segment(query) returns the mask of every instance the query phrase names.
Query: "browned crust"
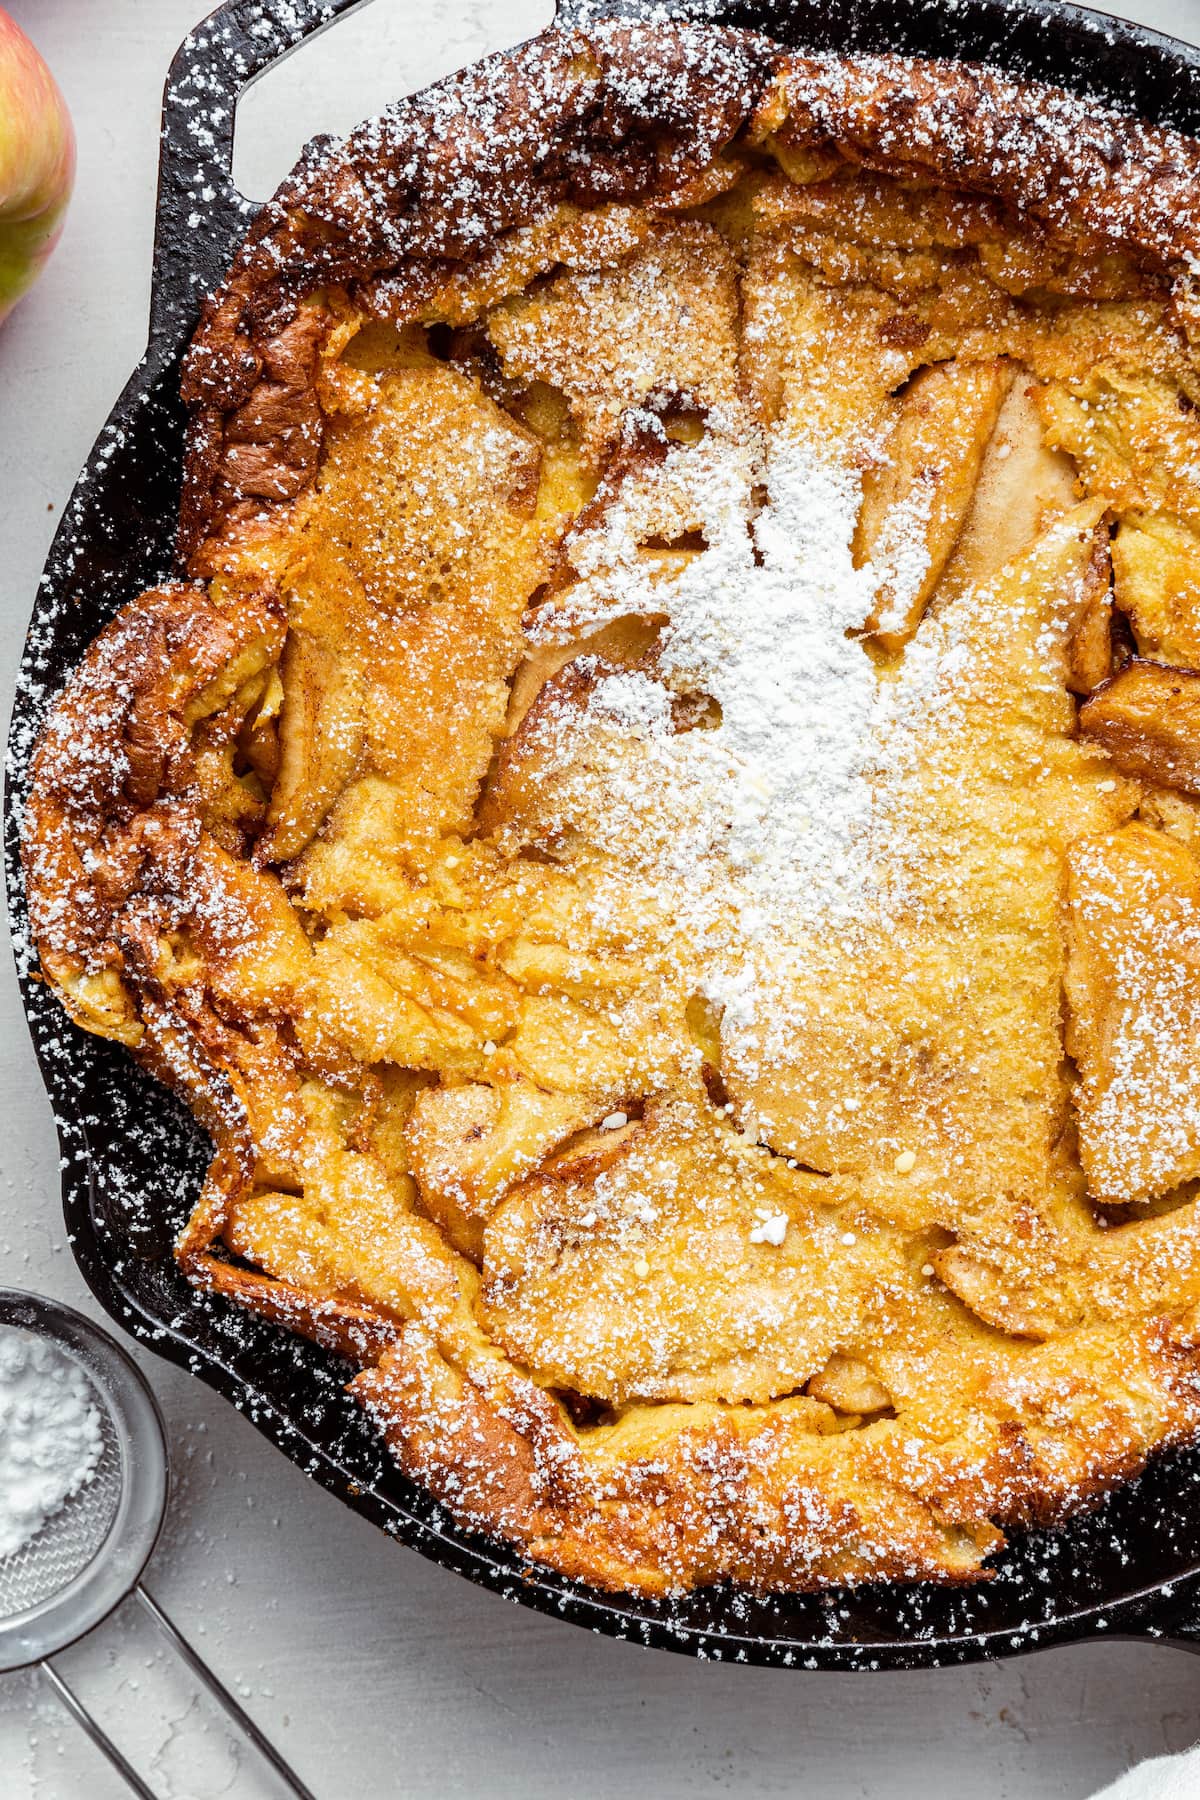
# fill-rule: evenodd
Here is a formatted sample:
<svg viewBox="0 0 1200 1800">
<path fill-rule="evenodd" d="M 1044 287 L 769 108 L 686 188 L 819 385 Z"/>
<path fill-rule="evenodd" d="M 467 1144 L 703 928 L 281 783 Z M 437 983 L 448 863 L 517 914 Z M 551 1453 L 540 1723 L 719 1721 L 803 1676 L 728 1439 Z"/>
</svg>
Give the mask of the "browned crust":
<svg viewBox="0 0 1200 1800">
<path fill-rule="evenodd" d="M 60 985 L 90 964 L 108 935 L 114 914 L 139 884 L 145 849 L 146 825 L 137 823 L 165 795 L 175 802 L 169 828 L 176 837 L 188 828 L 178 809 L 190 778 L 190 733 L 182 718 L 187 707 L 256 638 L 276 654 L 285 629 L 283 610 L 272 594 L 243 597 L 236 610 L 220 610 L 198 584 L 170 583 L 137 596 L 96 638 L 48 720 L 33 760 L 24 838 L 24 863 L 31 924 L 45 968 Z"/>
<path fill-rule="evenodd" d="M 883 56 L 844 59 L 792 57 L 782 67 L 780 86 L 789 116 L 784 133 L 798 144 L 834 143 L 871 167 L 887 172 L 921 171 L 935 179 L 994 196 L 1030 212 L 1061 233 L 1134 245 L 1161 267 L 1180 260 L 1200 246 L 1200 212 L 1197 199 L 1200 147 L 1191 139 L 1089 103 L 1059 87 L 1022 82 L 976 65 Z"/>
<path fill-rule="evenodd" d="M 760 1417 L 734 1409 L 694 1408 L 692 1421 L 633 1455 L 585 1459 L 551 1396 L 522 1377 L 451 1371 L 421 1326 L 406 1325 L 381 1361 L 351 1385 L 378 1421 L 399 1464 L 468 1523 L 520 1544 L 534 1560 L 601 1587 L 655 1594 L 727 1579 L 761 1590 L 802 1590 L 869 1580 L 971 1582 L 988 1578 L 981 1561 L 1004 1544 L 994 1523 L 1051 1525 L 1090 1507 L 1145 1466 L 1129 1413 L 1146 1401 L 1135 1380 L 1123 1398 L 1119 1356 L 1107 1372 L 1109 1394 L 1093 1409 L 1088 1430 L 1068 1437 L 1029 1422 L 979 1416 L 963 1436 L 941 1444 L 916 1439 L 897 1422 L 858 1430 L 844 1456 L 824 1454 L 847 1439 L 816 1436 L 781 1403 Z M 1155 1385 L 1162 1445 L 1188 1441 L 1200 1422 L 1196 1326 L 1150 1319 L 1136 1330 L 1134 1355 Z M 1071 1384 L 1059 1380 L 1046 1396 L 1048 1415 L 1071 1398 Z"/>
<path fill-rule="evenodd" d="M 323 427 L 311 390 L 320 339 L 331 319 L 320 307 L 298 316 L 300 301 L 333 283 L 354 286 L 381 276 L 415 308 L 454 270 L 468 265 L 501 234 L 559 203 L 667 202 L 738 135 L 758 140 L 773 130 L 798 146 L 826 146 L 882 172 L 923 174 L 997 197 L 1072 238 L 1131 245 L 1162 271 L 1200 248 L 1200 147 L 1192 140 L 1094 106 L 1059 88 L 1019 82 L 979 66 L 896 57 L 793 57 L 754 34 L 707 27 L 607 26 L 586 33 L 552 31 L 512 52 L 490 58 L 355 129 L 339 147 L 315 141 L 256 221 L 221 290 L 208 300 L 183 370 L 182 390 L 191 418 L 178 549 L 185 568 L 217 518 L 289 502 L 314 478 Z"/>
<path fill-rule="evenodd" d="M 556 32 L 440 85 L 353 133 L 339 149 L 313 145 L 255 225 L 224 286 L 207 304 L 182 376 L 191 422 L 178 548 L 186 567 L 210 534 L 289 506 L 317 474 L 325 424 L 315 385 L 322 344 L 337 318 L 324 290 L 384 278 L 416 308 L 450 272 L 469 266 L 501 234 L 555 204 L 667 203 L 731 141 L 778 134 L 793 145 L 826 147 L 887 173 L 921 172 L 1023 208 L 1069 238 L 1132 245 L 1163 275 L 1199 246 L 1200 146 L 982 69 L 888 58 L 790 58 L 759 37 L 711 29 L 608 27 L 586 35 Z M 401 1465 L 470 1522 L 520 1543 L 533 1558 L 600 1585 L 656 1591 L 719 1579 L 798 1589 L 863 1578 L 974 1580 L 1001 1538 L 991 1522 L 1054 1521 L 1138 1470 L 1147 1444 L 1183 1440 L 1200 1426 L 1195 1333 L 1157 1320 L 1138 1328 L 1141 1403 L 1039 1436 L 997 1408 L 965 1442 L 913 1444 L 884 1421 L 861 1432 L 845 1467 L 824 1460 L 809 1414 L 790 1436 L 787 1403 L 748 1429 L 735 1409 L 696 1408 L 693 1421 L 648 1450 L 590 1467 L 557 1400 L 500 1362 L 453 1368 L 422 1323 L 403 1324 L 349 1301 L 324 1299 L 211 1255 L 229 1193 L 247 1178 L 243 1096 L 234 1088 L 209 1097 L 202 1049 L 220 1021 L 185 1020 L 199 1048 L 194 1072 L 162 1056 L 172 1023 L 158 1022 L 151 1066 L 186 1090 L 222 1147 L 181 1254 L 192 1278 L 367 1365 L 353 1387 L 379 1420 Z M 150 864 L 170 900 L 203 877 L 200 823 L 189 813 L 187 743 L 179 711 L 238 652 L 243 628 L 275 643 L 283 625 L 272 595 L 248 594 L 221 608 L 200 587 L 182 582 L 141 597 L 97 641 L 57 710 L 36 758 L 25 850 L 32 921 L 46 971 L 61 993 L 111 953 L 110 921 Z M 250 1088 L 274 1051 L 267 1043 L 222 1050 Z"/>
<path fill-rule="evenodd" d="M 200 1287 L 218 1293 L 266 1319 L 306 1337 L 356 1364 L 374 1364 L 384 1357 L 397 1338 L 399 1327 L 368 1309 L 343 1300 L 324 1299 L 291 1285 L 224 1261 L 206 1252 L 185 1263 L 190 1278 Z"/>
<path fill-rule="evenodd" d="M 418 299 L 454 269 L 472 261 L 503 232 L 561 201 L 585 207 L 607 201 L 667 199 L 743 128 L 768 81 L 778 53 L 764 40 L 733 31 L 680 27 L 548 33 L 510 53 L 493 56 L 359 127 L 336 149 L 316 141 L 258 218 L 222 289 L 208 301 L 183 369 L 182 392 L 192 417 L 178 553 L 185 565 L 216 513 L 246 500 L 291 499 L 315 472 L 321 437 L 311 412 L 299 419 L 297 398 L 286 402 L 291 440 L 285 454 L 281 437 L 258 439 L 249 486 L 242 475 L 243 441 L 238 422 L 273 382 L 302 380 L 306 364 L 290 340 L 300 299 L 328 283 L 354 284 L 385 273 Z"/>
</svg>

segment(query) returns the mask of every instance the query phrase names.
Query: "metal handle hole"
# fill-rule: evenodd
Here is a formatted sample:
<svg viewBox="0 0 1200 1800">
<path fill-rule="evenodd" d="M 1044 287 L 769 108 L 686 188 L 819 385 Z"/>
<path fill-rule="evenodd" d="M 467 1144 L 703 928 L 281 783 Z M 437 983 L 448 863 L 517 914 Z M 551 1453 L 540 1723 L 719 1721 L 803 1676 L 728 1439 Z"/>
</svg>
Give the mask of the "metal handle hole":
<svg viewBox="0 0 1200 1800">
<path fill-rule="evenodd" d="M 342 135 L 389 104 L 497 50 L 508 48 L 548 27 L 554 16 L 554 0 L 505 0 L 502 5 L 481 8 L 464 0 L 445 0 L 437 32 L 422 32 L 414 0 L 376 0 L 339 20 L 337 28 L 314 36 L 264 73 L 239 99 L 234 131 L 233 178 L 237 189 L 250 200 L 261 201 L 272 193 L 290 170 L 307 138 L 324 133 Z"/>
</svg>

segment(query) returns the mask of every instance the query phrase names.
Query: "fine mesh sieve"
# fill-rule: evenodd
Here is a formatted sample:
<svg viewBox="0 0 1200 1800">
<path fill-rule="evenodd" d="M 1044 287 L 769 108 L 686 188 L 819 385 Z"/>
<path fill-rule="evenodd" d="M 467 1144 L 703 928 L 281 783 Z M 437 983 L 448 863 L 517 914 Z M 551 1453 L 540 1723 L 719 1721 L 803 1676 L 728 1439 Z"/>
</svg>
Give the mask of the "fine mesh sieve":
<svg viewBox="0 0 1200 1800">
<path fill-rule="evenodd" d="M 159 1410 L 140 1371 L 111 1337 L 80 1314 L 41 1297 L 0 1288 L 0 1324 L 45 1337 L 76 1362 L 86 1376 L 101 1423 L 101 1453 L 93 1475 L 19 1551 L 0 1559 L 0 1673 L 36 1664 L 64 1704 L 140 1800 L 157 1798 L 62 1677 L 51 1659 L 96 1627 L 132 1594 L 183 1659 L 300 1800 L 314 1800 L 310 1792 L 148 1592 L 141 1578 L 160 1531 L 169 1486 L 166 1442 Z"/>
<path fill-rule="evenodd" d="M 122 1482 L 122 1457 L 116 1429 L 103 1403 L 97 1404 L 102 1444 L 100 1457 L 91 1479 L 56 1511 L 33 1537 L 16 1552 L 0 1560 L 0 1621 L 7 1621 L 38 1608 L 69 1585 L 86 1570 L 107 1539 L 118 1511 Z"/>
</svg>

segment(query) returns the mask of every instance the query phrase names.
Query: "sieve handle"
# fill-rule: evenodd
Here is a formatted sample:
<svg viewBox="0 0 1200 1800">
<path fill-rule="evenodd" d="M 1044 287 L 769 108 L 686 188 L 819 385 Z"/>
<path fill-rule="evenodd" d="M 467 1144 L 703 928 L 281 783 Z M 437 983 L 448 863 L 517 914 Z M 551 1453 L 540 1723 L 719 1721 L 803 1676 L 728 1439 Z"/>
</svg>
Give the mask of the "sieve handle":
<svg viewBox="0 0 1200 1800">
<path fill-rule="evenodd" d="M 66 1709 L 140 1800 L 158 1800 L 155 1795 L 94 1717 L 62 1677 L 49 1659 L 44 1659 L 37 1665 Z"/>
<path fill-rule="evenodd" d="M 191 1670 L 206 1684 L 223 1709 L 281 1778 L 298 1800 L 316 1800 L 311 1791 L 298 1777 L 272 1742 L 263 1733 L 188 1640 L 177 1628 L 140 1581 L 134 1589 L 137 1599 Z"/>
<path fill-rule="evenodd" d="M 187 1666 L 204 1682 L 228 1716 L 256 1748 L 298 1800 L 316 1800 L 310 1789 L 302 1782 L 276 1748 L 139 1581 L 133 1590 L 138 1600 Z M 65 1708 L 140 1800 L 158 1800 L 154 1793 L 58 1671 L 48 1657 L 37 1665 Z"/>
</svg>

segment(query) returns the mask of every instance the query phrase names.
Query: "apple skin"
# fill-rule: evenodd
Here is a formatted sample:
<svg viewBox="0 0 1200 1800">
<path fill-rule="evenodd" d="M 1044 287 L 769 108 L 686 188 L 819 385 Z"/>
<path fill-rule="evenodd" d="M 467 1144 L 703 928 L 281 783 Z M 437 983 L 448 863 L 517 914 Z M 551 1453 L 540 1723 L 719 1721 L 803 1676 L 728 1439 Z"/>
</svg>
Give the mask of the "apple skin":
<svg viewBox="0 0 1200 1800">
<path fill-rule="evenodd" d="M 0 7 L 0 321 L 34 281 L 58 240 L 73 184 L 75 167 L 75 136 L 66 104 L 49 70 L 32 42 Z"/>
</svg>

